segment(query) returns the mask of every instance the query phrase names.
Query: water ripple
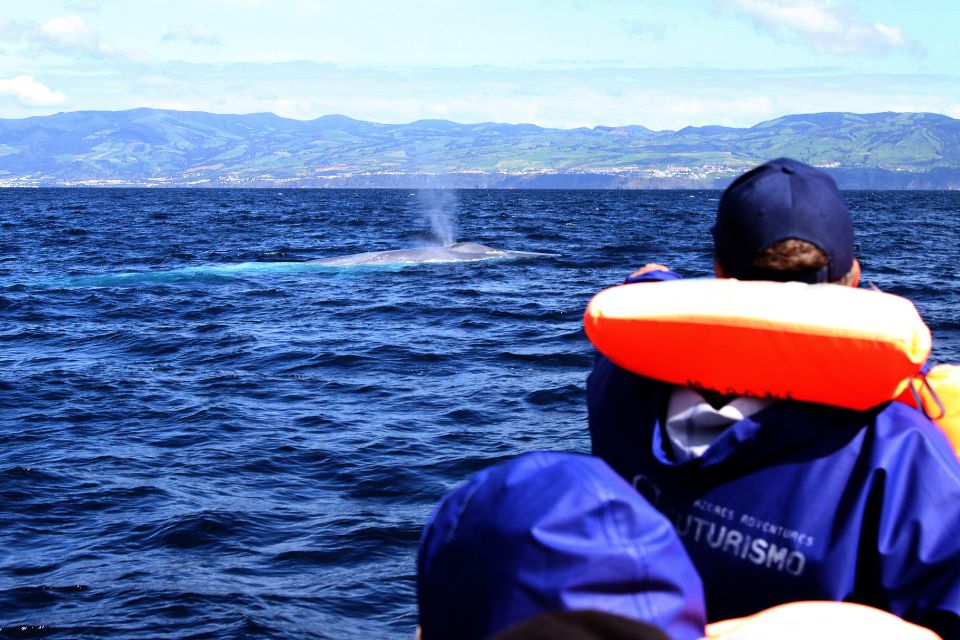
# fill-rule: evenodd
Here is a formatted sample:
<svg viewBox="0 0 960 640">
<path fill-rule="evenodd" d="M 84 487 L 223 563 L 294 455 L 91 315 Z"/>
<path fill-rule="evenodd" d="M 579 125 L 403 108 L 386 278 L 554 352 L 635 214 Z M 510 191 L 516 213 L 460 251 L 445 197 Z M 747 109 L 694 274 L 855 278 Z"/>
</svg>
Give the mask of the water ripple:
<svg viewBox="0 0 960 640">
<path fill-rule="evenodd" d="M 588 450 L 583 384 L 594 357 L 580 324 L 589 297 L 647 261 L 666 263 L 692 277 L 712 273 L 710 228 L 716 192 L 474 191 L 445 193 L 461 238 L 504 248 L 555 253 L 550 259 L 346 270 L 319 269 L 303 260 L 422 244 L 435 236 L 421 196 L 398 191 L 0 190 L 0 411 L 7 419 L 0 440 L 0 542 L 0 637 L 113 638 L 295 638 L 410 637 L 414 626 L 414 555 L 421 525 L 441 493 L 478 470 L 532 449 Z M 866 280 L 913 298 L 935 332 L 935 360 L 960 361 L 958 243 L 926 240 L 960 237 L 960 193 L 849 193 Z"/>
</svg>

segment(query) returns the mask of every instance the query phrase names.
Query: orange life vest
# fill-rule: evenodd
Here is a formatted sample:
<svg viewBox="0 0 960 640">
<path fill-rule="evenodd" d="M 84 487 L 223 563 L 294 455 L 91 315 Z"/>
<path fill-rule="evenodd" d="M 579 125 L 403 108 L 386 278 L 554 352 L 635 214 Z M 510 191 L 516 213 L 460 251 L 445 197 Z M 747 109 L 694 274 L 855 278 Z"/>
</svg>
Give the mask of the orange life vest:
<svg viewBox="0 0 960 640">
<path fill-rule="evenodd" d="M 882 292 L 829 284 L 811 285 L 793 282 L 741 281 L 730 279 L 699 279 L 620 285 L 600 292 L 590 302 L 584 316 L 585 331 L 596 348 L 614 363 L 630 371 L 665 382 L 731 394 L 799 400 L 861 410 L 895 399 L 919 406 L 945 430 L 960 453 L 960 367 L 935 366 L 923 377 L 919 373 L 931 350 L 931 334 L 910 300 Z"/>
</svg>

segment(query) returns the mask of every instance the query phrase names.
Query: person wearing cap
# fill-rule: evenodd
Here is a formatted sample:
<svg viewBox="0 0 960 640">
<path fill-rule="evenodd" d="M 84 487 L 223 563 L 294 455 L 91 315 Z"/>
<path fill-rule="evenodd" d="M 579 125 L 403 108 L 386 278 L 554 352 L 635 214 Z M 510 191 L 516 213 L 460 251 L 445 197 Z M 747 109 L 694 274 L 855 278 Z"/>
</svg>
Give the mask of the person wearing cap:
<svg viewBox="0 0 960 640">
<path fill-rule="evenodd" d="M 485 470 L 443 497 L 422 531 L 417 559 L 417 591 L 419 630 L 423 640 L 488 638 L 544 613 L 586 610 L 612 614 L 637 622 L 616 623 L 603 616 L 584 616 L 605 628 L 626 626 L 638 632 L 635 638 L 691 640 L 703 637 L 705 620 L 702 584 L 671 524 L 600 459 L 584 455 L 537 452 Z"/>
<path fill-rule="evenodd" d="M 879 608 L 938 632 L 944 638 L 960 638 L 960 465 L 943 434 L 922 412 L 895 401 L 863 412 L 801 402 L 730 396 L 673 386 L 622 370 L 600 354 L 587 382 L 589 422 L 593 453 L 603 458 L 673 522 L 704 582 L 709 621 L 742 617 L 785 602 L 804 600 L 852 601 Z M 756 168 L 735 180 L 720 198 L 714 233 L 717 277 L 857 285 L 859 273 L 850 214 L 833 180 L 825 172 L 783 157 Z M 653 282 L 680 278 L 662 266 L 650 265 L 627 278 L 627 282 Z"/>
</svg>

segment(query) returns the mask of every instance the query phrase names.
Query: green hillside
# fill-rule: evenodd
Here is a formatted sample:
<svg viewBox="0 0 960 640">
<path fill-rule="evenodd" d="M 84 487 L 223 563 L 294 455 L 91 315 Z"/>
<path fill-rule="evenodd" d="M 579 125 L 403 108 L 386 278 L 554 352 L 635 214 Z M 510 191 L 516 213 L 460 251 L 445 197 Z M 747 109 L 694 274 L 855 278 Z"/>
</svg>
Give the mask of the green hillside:
<svg viewBox="0 0 960 640">
<path fill-rule="evenodd" d="M 116 112 L 76 112 L 14 120 L 0 120 L 0 186 L 88 185 L 373 187 L 408 186 L 606 188 L 657 187 L 720 187 L 745 169 L 772 157 L 789 156 L 831 170 L 845 188 L 960 188 L 960 120 L 929 113 L 824 113 L 786 116 L 747 128 L 691 127 L 675 131 L 652 131 L 640 126 L 582 128 L 567 130 L 495 123 L 461 124 L 437 119 L 397 125 L 362 122 L 337 114 L 303 122 L 268 114 L 232 115 L 140 109 Z"/>
</svg>

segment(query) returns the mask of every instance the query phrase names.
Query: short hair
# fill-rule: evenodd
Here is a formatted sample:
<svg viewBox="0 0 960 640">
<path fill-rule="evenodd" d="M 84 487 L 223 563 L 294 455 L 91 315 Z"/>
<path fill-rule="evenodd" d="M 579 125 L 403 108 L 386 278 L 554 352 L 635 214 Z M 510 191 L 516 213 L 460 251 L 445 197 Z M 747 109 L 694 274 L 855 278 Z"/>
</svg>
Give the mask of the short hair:
<svg viewBox="0 0 960 640">
<path fill-rule="evenodd" d="M 794 238 L 789 238 L 774 243 L 766 248 L 752 263 L 757 270 L 782 273 L 818 271 L 829 264 L 829 259 L 824 251 L 813 243 Z M 849 285 L 853 280 L 853 268 L 833 283 Z"/>
<path fill-rule="evenodd" d="M 789 238 L 775 243 L 767 247 L 753 262 L 753 266 L 760 269 L 778 271 L 813 270 L 818 270 L 827 265 L 829 261 L 825 253 L 818 247 L 812 243 L 794 238 Z"/>
</svg>

